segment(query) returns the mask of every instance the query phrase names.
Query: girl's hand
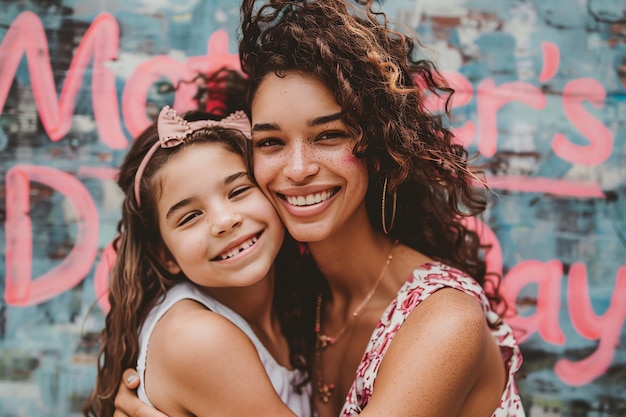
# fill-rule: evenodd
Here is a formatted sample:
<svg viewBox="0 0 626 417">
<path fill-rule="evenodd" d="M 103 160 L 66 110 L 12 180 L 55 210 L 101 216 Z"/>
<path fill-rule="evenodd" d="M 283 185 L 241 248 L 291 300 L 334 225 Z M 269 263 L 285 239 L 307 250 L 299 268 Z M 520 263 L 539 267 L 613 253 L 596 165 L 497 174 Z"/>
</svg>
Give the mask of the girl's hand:
<svg viewBox="0 0 626 417">
<path fill-rule="evenodd" d="M 139 384 L 139 378 L 135 369 L 128 369 L 124 371 L 115 399 L 115 409 L 114 417 L 167 417 L 167 416 L 144 403 L 137 397 L 136 389 Z"/>
</svg>

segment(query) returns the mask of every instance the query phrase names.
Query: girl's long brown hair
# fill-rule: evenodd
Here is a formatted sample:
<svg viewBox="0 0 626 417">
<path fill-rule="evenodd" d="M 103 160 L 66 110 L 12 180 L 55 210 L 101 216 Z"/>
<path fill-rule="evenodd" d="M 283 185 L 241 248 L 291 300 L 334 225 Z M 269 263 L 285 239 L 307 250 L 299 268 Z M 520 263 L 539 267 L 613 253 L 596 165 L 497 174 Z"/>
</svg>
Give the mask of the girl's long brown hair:
<svg viewBox="0 0 626 417">
<path fill-rule="evenodd" d="M 112 416 L 115 410 L 114 400 L 124 369 L 136 367 L 139 351 L 138 332 L 151 308 L 158 302 L 173 285 L 187 279 L 181 274 L 173 276 L 163 268 L 156 254 L 161 250 L 166 250 L 159 233 L 156 209 L 158 186 L 154 178 L 158 170 L 175 154 L 186 147 L 206 143 L 219 143 L 248 161 L 249 141 L 237 130 L 216 127 L 194 131 L 186 143 L 162 152 L 157 151 L 151 158 L 142 176 L 141 189 L 141 206 L 137 205 L 134 192 L 134 177 L 141 160 L 158 138 L 156 123 L 149 127 L 135 140 L 121 165 L 117 182 L 124 194 L 122 217 L 118 225 L 118 235 L 114 241 L 117 257 L 110 276 L 109 297 L 111 308 L 107 315 L 101 336 L 96 387 L 82 411 L 85 416 Z M 299 255 L 296 243 L 287 235 L 276 260 L 274 306 L 278 313 L 284 333 L 289 343 L 292 366 L 303 371 L 308 379 L 308 367 L 303 355 L 302 328 L 299 321 L 297 291 L 298 281 L 293 272 L 293 266 Z M 229 82 L 236 80 L 236 85 L 224 97 L 230 98 L 220 108 L 219 114 L 196 111 L 184 114 L 183 118 L 190 120 L 208 119 L 219 120 L 235 110 L 244 109 L 244 96 L 233 98 L 232 92 L 242 92 L 241 83 L 245 83 L 245 79 L 228 71 Z"/>
<path fill-rule="evenodd" d="M 343 120 L 359 140 L 354 150 L 355 155 L 368 161 L 370 180 L 366 201 L 371 224 L 381 232 L 381 198 L 384 181 L 388 180 L 387 195 L 397 194 L 397 215 L 390 236 L 430 257 L 456 267 L 470 275 L 486 289 L 492 305 L 502 312 L 505 304 L 499 293 L 499 275 L 487 271 L 484 256 L 489 247 L 482 245 L 477 232 L 466 227 L 466 218 L 479 215 L 485 210 L 487 201 L 482 172 L 470 165 L 469 154 L 444 124 L 444 117 L 450 115 L 449 105 L 453 92 L 432 62 L 420 55 L 424 50 L 417 37 L 407 31 L 392 28 L 385 14 L 373 8 L 374 0 L 349 2 L 345 0 L 276 0 L 262 2 L 244 0 L 242 7 L 242 29 L 239 49 L 242 69 L 250 79 L 249 101 L 268 72 L 280 76 L 289 71 L 300 71 L 315 75 L 329 87 L 343 111 Z M 447 98 L 444 115 L 435 115 L 424 106 L 427 93 Z"/>
</svg>

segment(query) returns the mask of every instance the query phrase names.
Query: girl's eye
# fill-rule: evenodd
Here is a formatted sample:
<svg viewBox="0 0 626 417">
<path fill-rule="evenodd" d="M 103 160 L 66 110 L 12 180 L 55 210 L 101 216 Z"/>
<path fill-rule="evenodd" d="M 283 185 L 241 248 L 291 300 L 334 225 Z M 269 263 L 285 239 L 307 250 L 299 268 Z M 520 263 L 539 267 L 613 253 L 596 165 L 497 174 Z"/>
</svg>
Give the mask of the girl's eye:
<svg viewBox="0 0 626 417">
<path fill-rule="evenodd" d="M 250 185 L 244 185 L 246 186 L 242 186 L 238 187 L 232 191 L 229 195 L 229 198 L 234 198 L 244 193 L 254 187 Z"/>
<path fill-rule="evenodd" d="M 183 226 L 191 221 L 201 214 L 197 211 L 189 213 L 188 214 L 181 218 L 181 220 L 179 221 L 177 226 Z"/>
</svg>

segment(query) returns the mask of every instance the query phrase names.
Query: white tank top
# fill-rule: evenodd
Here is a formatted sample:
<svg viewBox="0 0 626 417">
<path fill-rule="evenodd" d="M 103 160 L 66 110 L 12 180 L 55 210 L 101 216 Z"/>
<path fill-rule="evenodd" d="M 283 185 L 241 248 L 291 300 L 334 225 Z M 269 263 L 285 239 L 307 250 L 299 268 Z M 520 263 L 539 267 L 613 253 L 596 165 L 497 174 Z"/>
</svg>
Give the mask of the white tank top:
<svg viewBox="0 0 626 417">
<path fill-rule="evenodd" d="M 300 370 L 290 370 L 277 363 L 273 357 L 257 337 L 248 323 L 238 314 L 231 309 L 201 291 L 195 286 L 188 282 L 183 282 L 171 288 L 162 301 L 153 308 L 148 315 L 139 333 L 139 355 L 137 365 L 140 382 L 138 389 L 138 396 L 146 404 L 153 406 L 147 397 L 145 389 L 145 376 L 146 362 L 149 339 L 156 324 L 165 313 L 177 302 L 184 299 L 194 300 L 202 304 L 208 309 L 230 320 L 248 336 L 254 344 L 274 388 L 285 404 L 299 417 L 311 417 L 311 411 L 310 401 L 311 395 L 311 389 L 310 385 L 302 388 L 299 393 L 294 386 L 294 382 L 300 381 Z"/>
</svg>

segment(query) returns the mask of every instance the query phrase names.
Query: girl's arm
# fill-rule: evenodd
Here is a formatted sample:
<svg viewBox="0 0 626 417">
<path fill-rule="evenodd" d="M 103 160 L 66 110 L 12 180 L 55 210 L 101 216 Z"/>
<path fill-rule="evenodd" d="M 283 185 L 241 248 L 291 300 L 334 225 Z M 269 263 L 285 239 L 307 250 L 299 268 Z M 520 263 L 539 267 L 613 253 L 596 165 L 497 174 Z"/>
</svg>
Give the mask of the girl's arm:
<svg viewBox="0 0 626 417">
<path fill-rule="evenodd" d="M 277 395 L 261 362 L 256 349 L 248 337 L 230 321 L 190 300 L 184 300 L 173 306 L 159 321 L 152 334 L 149 347 L 145 378 L 146 392 L 154 406 L 169 416 L 192 414 L 199 417 L 218 415 L 257 415 L 261 412 L 268 416 L 295 416 Z"/>
<path fill-rule="evenodd" d="M 460 414 L 478 416 L 483 415 L 490 416 L 497 406 L 505 386 L 505 374 L 502 356 L 490 332 L 481 306 L 473 297 L 454 289 L 441 289 L 427 298 L 411 313 L 393 340 L 382 362 L 376 381 L 376 387 L 368 404 L 362 413 L 362 417 L 384 416 L 391 415 L 399 417 L 417 416 L 440 417 L 456 416 Z"/>
</svg>

